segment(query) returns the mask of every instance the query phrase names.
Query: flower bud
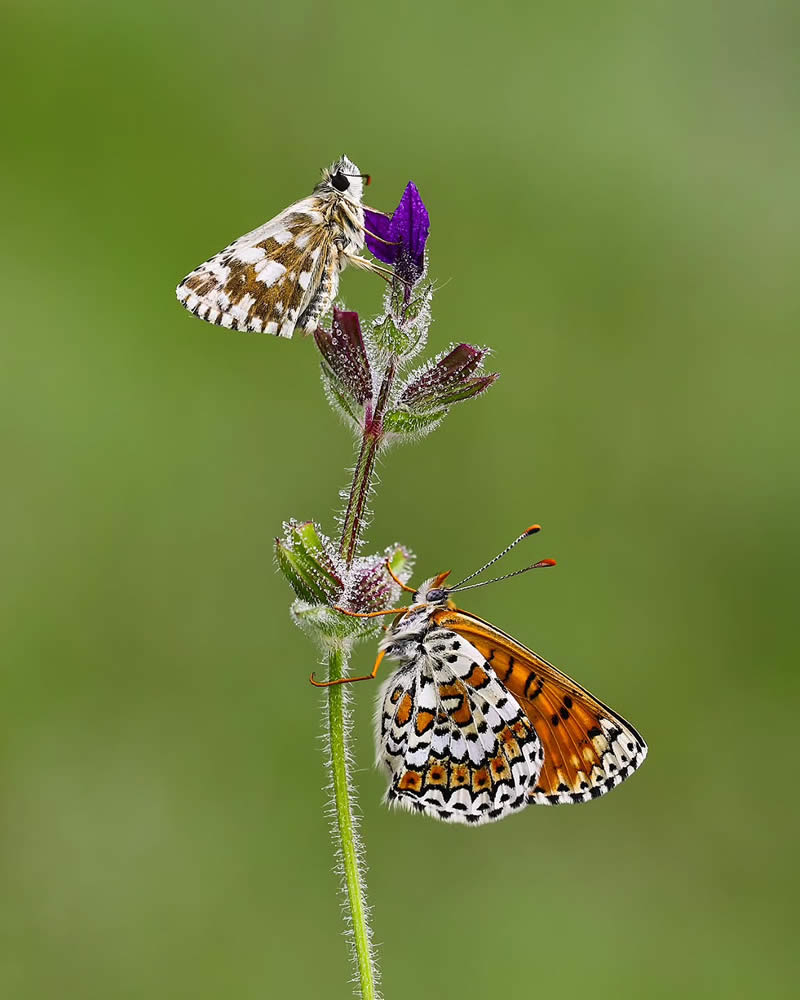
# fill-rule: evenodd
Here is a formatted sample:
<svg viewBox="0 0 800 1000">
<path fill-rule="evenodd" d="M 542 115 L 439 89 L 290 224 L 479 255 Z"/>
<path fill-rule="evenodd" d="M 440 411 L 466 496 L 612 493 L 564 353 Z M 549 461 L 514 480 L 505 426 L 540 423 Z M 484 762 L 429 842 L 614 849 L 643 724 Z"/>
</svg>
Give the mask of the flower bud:
<svg viewBox="0 0 800 1000">
<path fill-rule="evenodd" d="M 291 611 L 295 622 L 325 645 L 347 643 L 374 636 L 384 623 L 381 618 L 365 618 L 343 614 L 338 607 L 364 614 L 396 607 L 402 592 L 387 570 L 387 562 L 397 578 L 405 582 L 412 571 L 413 557 L 406 548 L 398 544 L 388 547 L 384 553 L 357 558 L 347 573 L 341 564 L 332 541 L 325 536 L 313 522 L 290 521 L 285 524 L 283 538 L 276 538 L 276 557 L 279 568 L 297 596 Z"/>
<path fill-rule="evenodd" d="M 402 604 L 401 590 L 387 570 L 387 563 L 394 575 L 404 583 L 409 579 L 413 566 L 413 557 L 405 547 L 396 544 L 387 548 L 383 554 L 377 554 L 357 559 L 353 565 L 347 590 L 347 604 L 354 610 L 362 612 L 378 611 L 397 606 L 399 600 Z"/>
<path fill-rule="evenodd" d="M 314 335 L 315 341 L 323 359 L 323 371 L 329 386 L 344 398 L 352 415 L 372 398 L 373 382 L 369 358 L 366 351 L 357 313 L 334 309 L 331 331 L 318 327 Z"/>
<path fill-rule="evenodd" d="M 466 344 L 460 344 L 421 368 L 411 373 L 399 393 L 394 406 L 384 419 L 384 429 L 390 434 L 410 436 L 428 433 L 438 425 L 453 404 L 481 394 L 498 378 L 497 373 L 482 374 L 482 366 L 489 351 Z"/>
<path fill-rule="evenodd" d="M 498 377 L 496 373 L 485 375 L 474 373 L 482 371 L 483 362 L 489 351 L 463 343 L 451 349 L 449 353 L 441 355 L 432 362 L 410 375 L 398 399 L 398 404 L 417 411 L 446 407 L 458 402 L 478 395 L 489 387 Z"/>
</svg>

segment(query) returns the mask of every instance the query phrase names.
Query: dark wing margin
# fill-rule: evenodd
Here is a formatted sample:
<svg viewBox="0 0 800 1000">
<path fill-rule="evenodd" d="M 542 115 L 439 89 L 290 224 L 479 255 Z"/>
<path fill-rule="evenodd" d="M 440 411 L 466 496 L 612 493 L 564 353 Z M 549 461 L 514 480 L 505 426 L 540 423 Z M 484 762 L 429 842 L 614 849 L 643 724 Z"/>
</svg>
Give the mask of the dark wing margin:
<svg viewBox="0 0 800 1000">
<path fill-rule="evenodd" d="M 434 613 L 437 624 L 454 630 L 478 649 L 513 696 L 517 699 L 536 730 L 544 748 L 544 763 L 529 796 L 532 802 L 546 805 L 584 802 L 601 796 L 627 778 L 641 765 L 647 754 L 647 746 L 633 726 L 554 666 L 490 624 L 465 611 L 443 609 Z"/>
</svg>

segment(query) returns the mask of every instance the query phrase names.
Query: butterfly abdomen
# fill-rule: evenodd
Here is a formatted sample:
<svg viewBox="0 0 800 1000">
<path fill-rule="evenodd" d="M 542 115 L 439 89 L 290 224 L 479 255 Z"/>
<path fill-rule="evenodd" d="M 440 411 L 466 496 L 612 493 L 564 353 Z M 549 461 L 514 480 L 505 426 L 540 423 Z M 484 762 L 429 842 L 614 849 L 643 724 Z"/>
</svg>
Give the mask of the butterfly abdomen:
<svg viewBox="0 0 800 1000">
<path fill-rule="evenodd" d="M 318 278 L 315 282 L 316 289 L 309 303 L 297 320 L 297 325 L 307 332 L 312 333 L 317 328 L 320 318 L 326 313 L 338 290 L 341 255 L 331 246 L 326 258 L 317 270 Z"/>
</svg>

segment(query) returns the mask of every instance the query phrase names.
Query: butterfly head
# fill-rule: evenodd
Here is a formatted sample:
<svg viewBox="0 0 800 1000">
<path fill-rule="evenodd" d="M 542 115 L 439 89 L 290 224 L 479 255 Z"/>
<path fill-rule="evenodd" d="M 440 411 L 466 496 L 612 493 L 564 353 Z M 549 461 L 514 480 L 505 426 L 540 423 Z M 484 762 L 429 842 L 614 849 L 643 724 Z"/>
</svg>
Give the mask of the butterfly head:
<svg viewBox="0 0 800 1000">
<path fill-rule="evenodd" d="M 415 593 L 413 603 L 417 604 L 440 605 L 444 606 L 448 605 L 450 590 L 443 585 L 450 572 L 451 571 L 447 571 L 429 579 L 423 582 Z"/>
<path fill-rule="evenodd" d="M 361 173 L 356 165 L 346 156 L 342 156 L 327 168 L 323 169 L 323 177 L 316 190 L 328 193 L 335 193 L 349 200 L 360 204 L 362 199 L 364 183 L 369 184 L 370 179 L 369 175 Z"/>
</svg>

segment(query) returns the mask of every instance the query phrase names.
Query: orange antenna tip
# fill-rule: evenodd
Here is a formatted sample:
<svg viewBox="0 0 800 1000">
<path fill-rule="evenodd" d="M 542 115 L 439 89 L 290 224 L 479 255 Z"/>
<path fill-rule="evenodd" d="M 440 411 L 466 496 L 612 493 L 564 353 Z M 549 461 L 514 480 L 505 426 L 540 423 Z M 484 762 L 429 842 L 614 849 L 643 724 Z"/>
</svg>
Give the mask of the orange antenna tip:
<svg viewBox="0 0 800 1000">
<path fill-rule="evenodd" d="M 558 565 L 554 559 L 545 559 L 536 563 L 534 568 L 541 568 L 552 567 Z"/>
<path fill-rule="evenodd" d="M 477 570 L 466 577 L 451 590 L 461 589 L 464 584 L 478 576 L 491 566 L 497 562 L 508 553 L 517 545 L 526 538 L 541 531 L 541 527 L 538 523 L 530 526 L 499 553 Z M 440 585 L 437 581 L 434 586 Z M 506 579 L 508 575 L 501 578 Z"/>
</svg>

